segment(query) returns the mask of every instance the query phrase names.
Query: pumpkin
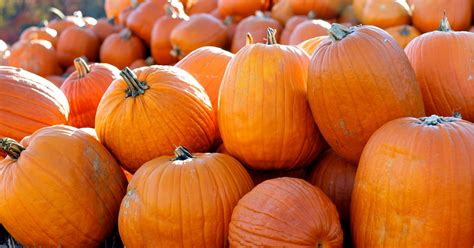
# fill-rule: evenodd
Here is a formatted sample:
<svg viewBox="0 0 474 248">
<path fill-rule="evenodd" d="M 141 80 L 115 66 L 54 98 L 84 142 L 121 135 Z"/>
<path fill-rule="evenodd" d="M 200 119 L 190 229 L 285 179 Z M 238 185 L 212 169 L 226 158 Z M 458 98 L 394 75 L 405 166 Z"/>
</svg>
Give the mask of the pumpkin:
<svg viewBox="0 0 474 248">
<path fill-rule="evenodd" d="M 151 34 L 153 26 L 156 20 L 161 17 L 165 15 L 165 11 L 163 7 L 167 0 L 160 0 L 162 3 L 151 1 L 147 1 L 139 5 L 135 9 L 131 11 L 126 20 L 126 25 L 130 30 L 144 41 L 148 46 L 151 41 Z"/>
<path fill-rule="evenodd" d="M 36 74 L 44 77 L 51 75 L 60 74 L 62 71 L 60 67 L 56 56 L 56 52 L 52 45 L 49 41 L 43 40 L 20 40 L 13 45 L 10 49 L 10 55 L 8 58 L 8 65 L 24 69 Z"/>
<path fill-rule="evenodd" d="M 253 246 L 264 247 L 294 247 L 298 246 L 305 247 L 342 247 L 343 235 L 336 208 L 327 196 L 318 188 L 301 179 L 284 177 L 265 181 L 259 184 L 239 201 L 233 212 L 229 229 L 229 241 L 230 247 L 249 247 Z"/>
<path fill-rule="evenodd" d="M 0 95 L 3 95 L 0 99 L 0 105 L 2 110 L 0 116 L 0 137 L 9 137 L 16 140 L 20 140 L 37 130 L 43 127 L 60 124 L 66 124 L 69 113 L 69 108 L 67 100 L 64 94 L 50 82 L 42 77 L 19 68 L 3 66 L 0 66 Z"/>
<path fill-rule="evenodd" d="M 56 16 L 56 18 L 52 20 L 47 23 L 46 27 L 53 29 L 57 31 L 57 35 L 58 37 L 67 29 L 71 27 L 84 27 L 86 24 L 82 18 L 82 14 L 81 16 L 70 15 L 72 16 L 66 16 L 63 12 L 56 8 L 53 7 L 49 9 L 50 13 Z"/>
<path fill-rule="evenodd" d="M 439 26 L 439 21 L 445 14 L 450 21 L 452 30 L 467 30 L 470 28 L 472 11 L 471 13 L 472 0 L 440 0 L 436 1 L 416 0 L 412 0 L 412 16 L 413 26 L 414 26 L 423 33 L 437 30 Z"/>
<path fill-rule="evenodd" d="M 353 26 L 360 24 L 360 22 L 357 17 L 354 11 L 353 5 L 351 4 L 352 5 L 347 5 L 342 11 L 340 15 L 337 20 L 338 23 L 350 23 L 352 27 Z"/>
<path fill-rule="evenodd" d="M 122 203 L 119 218 L 119 231 L 125 246 L 130 247 L 224 247 L 227 242 L 228 230 L 232 211 L 240 198 L 252 189 L 253 185 L 250 177 L 241 164 L 229 155 L 214 153 L 202 153 L 192 154 L 185 148 L 180 146 L 175 151 L 175 157 L 167 156 L 156 158 L 144 164 L 134 175 L 128 187 L 128 191 Z M 152 195 L 157 197 L 147 197 Z"/>
<path fill-rule="evenodd" d="M 474 197 L 473 193 L 474 171 L 474 124 L 457 118 L 433 116 L 418 118 L 408 117 L 394 120 L 384 125 L 372 136 L 364 149 L 357 171 L 352 197 L 351 212 L 351 225 L 355 247 L 377 247 L 381 246 L 392 247 L 470 247 L 474 242 Z M 404 239 L 399 239 L 402 232 Z"/>
<path fill-rule="evenodd" d="M 305 15 L 311 11 L 317 12 L 317 17 L 323 19 L 328 19 L 336 17 L 345 5 L 345 0 L 289 0 L 293 11 L 297 15 Z"/>
<path fill-rule="evenodd" d="M 97 24 L 97 19 L 94 19 L 96 18 L 89 16 L 87 16 L 82 18 L 85 23 L 85 27 L 90 28 L 91 28 Z"/>
<path fill-rule="evenodd" d="M 305 21 L 309 19 L 308 18 L 307 16 L 299 15 L 295 15 L 297 16 L 293 16 L 289 19 L 288 20 L 283 30 L 282 29 L 280 40 L 281 44 L 289 45 L 289 42 L 291 34 L 294 30 L 296 27 L 296 26 Z"/>
<path fill-rule="evenodd" d="M 189 21 L 179 23 L 172 31 L 170 36 L 170 40 L 173 48 L 171 54 L 176 58 L 180 59 L 198 48 L 205 46 L 214 46 L 223 48 L 226 44 L 227 38 L 227 32 L 226 27 L 220 20 L 209 14 L 205 13 L 198 13 L 200 14 L 195 14 L 190 17 Z"/>
<path fill-rule="evenodd" d="M 124 29 L 119 33 L 115 33 L 108 36 L 104 41 L 100 49 L 100 62 L 111 64 L 120 69 L 122 69 L 139 59 L 145 58 L 146 54 L 146 48 L 142 41 L 136 36 L 128 29 Z"/>
<path fill-rule="evenodd" d="M 414 27 L 409 25 L 399 25 L 401 26 L 396 26 L 385 29 L 385 31 L 389 33 L 397 42 L 402 48 L 405 48 L 413 39 L 417 37 L 422 34 Z"/>
<path fill-rule="evenodd" d="M 95 63 L 89 66 L 82 58 L 75 58 L 74 63 L 76 70 L 64 82 L 61 87 L 61 89 L 65 94 L 68 99 L 70 108 L 70 112 L 68 124 L 79 128 L 84 127 L 94 127 L 96 111 L 100 100 L 107 89 L 111 82 L 119 77 L 119 70 L 112 65 L 100 63 Z"/>
<path fill-rule="evenodd" d="M 410 23 L 410 10 L 408 5 L 405 0 L 400 0 L 396 1 L 390 0 L 354 0 L 353 6 L 355 14 L 362 24 L 369 25 L 374 25 L 382 28 L 386 28 Z"/>
<path fill-rule="evenodd" d="M 154 25 L 151 36 L 151 53 L 154 60 L 159 64 L 165 64 L 170 65 L 175 63 L 179 60 L 170 54 L 173 48 L 170 39 L 171 33 L 176 26 L 183 21 L 189 20 L 189 18 L 184 12 L 183 7 L 174 8 L 170 3 L 165 6 L 166 10 L 166 15 L 159 18 Z"/>
<path fill-rule="evenodd" d="M 257 11 L 261 11 L 268 10 L 270 6 L 270 0 L 248 0 L 244 1 L 228 0 L 218 0 L 218 10 L 222 16 L 241 16 L 245 17 L 253 14 Z"/>
<path fill-rule="evenodd" d="M 100 43 L 101 43 L 110 35 L 121 31 L 122 27 L 118 25 L 114 25 L 114 23 L 113 19 L 109 19 L 101 18 L 97 20 L 97 24 L 92 27 L 91 28 L 91 29 L 96 35 L 99 39 Z"/>
<path fill-rule="evenodd" d="M 143 0 L 105 0 L 104 7 L 107 18 L 115 19 L 119 16 L 122 11 L 130 7 L 135 7 L 141 2 L 143 2 Z"/>
<path fill-rule="evenodd" d="M 186 13 L 187 13 L 190 15 L 200 13 L 210 13 L 214 10 L 217 9 L 217 0 L 195 0 L 193 4 L 186 9 Z"/>
<path fill-rule="evenodd" d="M 116 224 L 121 200 L 125 193 L 126 185 L 126 179 L 112 155 L 96 140 L 88 134 L 75 128 L 61 125 L 43 128 L 29 137 L 24 139 L 21 144 L 11 139 L 6 138 L 0 139 L 0 146 L 9 156 L 0 162 L 0 185 L 1 191 L 0 216 L 1 222 L 11 235 L 23 245 L 29 247 L 56 247 L 60 246 L 71 247 L 98 247 L 104 239 L 113 232 Z M 36 230 L 32 232 L 24 230 Z"/>
<path fill-rule="evenodd" d="M 23 31 L 19 39 L 22 40 L 45 40 L 49 41 L 52 45 L 54 47 L 56 47 L 58 38 L 58 34 L 57 31 L 51 28 L 45 27 L 39 27 L 31 26 Z"/>
<path fill-rule="evenodd" d="M 261 43 L 265 42 L 267 28 L 272 28 L 276 30 L 276 38 L 278 42 L 280 35 L 279 35 L 282 28 L 278 21 L 270 17 L 266 16 L 261 12 L 256 12 L 255 16 L 250 16 L 240 21 L 236 28 L 235 33 L 233 37 L 232 44 L 230 51 L 233 53 L 237 53 L 240 49 L 246 45 L 246 37 L 247 33 L 251 34 L 255 42 Z"/>
<path fill-rule="evenodd" d="M 59 60 L 60 66 L 67 67 L 73 64 L 74 59 L 78 57 L 83 56 L 87 57 L 89 61 L 96 61 L 98 53 L 100 48 L 99 39 L 94 32 L 89 29 L 82 28 L 78 27 L 71 27 L 67 29 L 62 33 L 64 34 L 59 37 L 57 48 L 57 56 Z"/>
<path fill-rule="evenodd" d="M 206 92 L 191 75 L 180 68 L 168 66 L 151 66 L 136 69 L 132 71 L 126 67 L 121 73 L 122 79 L 116 80 L 112 83 L 99 104 L 96 116 L 96 129 L 99 139 L 129 172 L 134 172 L 147 161 L 160 156 L 172 154 L 176 144 L 184 144 L 194 152 L 205 152 L 209 151 L 214 142 L 216 129 L 214 122 L 213 110 Z"/>
<path fill-rule="evenodd" d="M 59 88 L 61 87 L 61 86 L 64 82 L 66 78 L 62 76 L 56 75 L 52 75 L 44 77 L 52 83 Z"/>
<path fill-rule="evenodd" d="M 122 10 L 117 18 L 116 24 L 117 22 L 118 24 L 119 25 L 124 26 L 125 28 L 127 19 L 130 14 L 135 8 L 130 6 L 123 10 Z"/>
<path fill-rule="evenodd" d="M 305 52 L 295 47 L 276 44 L 274 29 L 268 29 L 268 44 L 250 44 L 241 49 L 229 63 L 226 70 L 221 84 L 219 96 L 218 121 L 220 132 L 227 151 L 250 168 L 258 170 L 266 170 L 283 169 L 287 170 L 304 167 L 312 162 L 322 149 L 324 142 L 312 118 L 311 113 L 306 97 L 307 73 L 309 58 Z M 240 97 L 246 95 L 252 97 Z"/>
<path fill-rule="evenodd" d="M 152 57 L 149 57 L 145 59 L 140 59 L 136 60 L 129 65 L 130 69 L 134 69 L 142 67 L 154 65 L 155 63 L 155 62 Z"/>
<path fill-rule="evenodd" d="M 312 55 L 313 54 L 320 43 L 327 38 L 329 37 L 327 36 L 318 36 L 304 41 L 297 45 L 300 48 L 305 51 L 310 55 Z"/>
<path fill-rule="evenodd" d="M 440 26 L 440 30 L 424 34 L 414 39 L 405 49 L 407 55 L 416 73 L 417 79 L 420 84 L 427 115 L 436 114 L 449 116 L 457 112 L 461 113 L 464 119 L 473 122 L 474 120 L 474 89 L 473 85 L 474 75 L 472 72 L 474 67 L 471 63 L 466 63 L 466 61 L 471 61 L 471 52 L 474 52 L 474 34 L 470 32 L 455 32 L 450 29 L 448 21 L 445 16 Z"/>
<path fill-rule="evenodd" d="M 290 4 L 289 0 L 282 0 L 272 6 L 271 11 L 271 17 L 279 21 L 281 25 L 285 25 L 286 23 L 294 14 Z"/>
<path fill-rule="evenodd" d="M 380 126 L 393 119 L 406 116 L 424 116 L 424 108 L 420 88 L 416 80 L 416 76 L 406 56 L 403 51 L 393 38 L 381 29 L 373 26 L 358 26 L 350 28 L 334 23 L 329 31 L 330 37 L 321 42 L 312 57 L 309 69 L 308 86 L 308 98 L 314 118 L 322 134 L 331 147 L 337 154 L 350 162 L 357 163 L 364 147 L 369 138 Z"/>
<path fill-rule="evenodd" d="M 319 36 L 326 36 L 330 27 L 331 27 L 331 24 L 323 20 L 307 20 L 297 25 L 293 31 L 290 36 L 289 44 L 292 45 L 297 45 L 302 42 L 309 39 Z"/>
</svg>

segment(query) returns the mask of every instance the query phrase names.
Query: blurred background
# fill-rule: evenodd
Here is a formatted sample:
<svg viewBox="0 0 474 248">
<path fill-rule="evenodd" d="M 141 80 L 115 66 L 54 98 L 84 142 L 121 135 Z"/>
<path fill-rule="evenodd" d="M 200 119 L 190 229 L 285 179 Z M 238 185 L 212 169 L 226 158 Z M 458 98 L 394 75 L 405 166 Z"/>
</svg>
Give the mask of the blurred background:
<svg viewBox="0 0 474 248">
<path fill-rule="evenodd" d="M 66 14 L 72 14 L 74 11 L 81 10 L 84 16 L 91 16 L 97 18 L 105 16 L 103 5 L 104 5 L 104 0 L 0 0 L 0 39 L 10 44 L 14 43 L 18 38 L 21 32 L 27 27 L 32 25 L 36 25 L 49 18 L 51 14 L 47 11 L 51 7 L 55 7 L 61 10 Z"/>
</svg>

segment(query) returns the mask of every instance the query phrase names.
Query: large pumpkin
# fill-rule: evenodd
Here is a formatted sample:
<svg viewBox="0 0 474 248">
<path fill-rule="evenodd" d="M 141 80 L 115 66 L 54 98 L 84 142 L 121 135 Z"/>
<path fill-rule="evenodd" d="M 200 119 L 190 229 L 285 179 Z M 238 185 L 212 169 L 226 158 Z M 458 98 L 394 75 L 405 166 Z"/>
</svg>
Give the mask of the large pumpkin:
<svg viewBox="0 0 474 248">
<path fill-rule="evenodd" d="M 209 151 L 214 142 L 216 129 L 212 107 L 206 92 L 191 75 L 180 68 L 167 66 L 152 66 L 135 69 L 133 72 L 127 68 L 121 72 L 122 79 L 116 80 L 112 83 L 99 104 L 96 116 L 96 131 L 101 142 L 105 145 L 127 170 L 134 172 L 144 163 L 154 158 L 165 155 L 171 155 L 177 144 L 184 144 L 194 152 L 205 152 Z"/>
<path fill-rule="evenodd" d="M 396 26 L 385 29 L 397 42 L 402 48 L 405 48 L 413 39 L 417 37 L 422 34 L 414 27 L 409 25 L 399 25 L 401 26 Z"/>
<path fill-rule="evenodd" d="M 275 38 L 273 29 L 268 29 L 268 44 L 250 44 L 241 49 L 229 63 L 225 72 L 220 89 L 218 115 L 218 122 L 223 141 L 228 152 L 250 168 L 262 170 L 300 168 L 310 164 L 320 152 L 324 143 L 316 125 L 312 119 L 311 112 L 306 97 L 307 73 L 309 58 L 305 52 L 296 47 L 277 44 Z"/>
<path fill-rule="evenodd" d="M 175 152 L 175 157 L 165 156 L 154 159 L 143 165 L 134 175 L 128 187 L 128 192 L 122 203 L 119 219 L 119 229 L 121 237 L 127 247 L 225 247 L 227 243 L 228 230 L 232 211 L 240 198 L 252 189 L 253 185 L 250 177 L 241 164 L 229 155 L 214 153 L 202 153 L 192 154 L 183 147 L 178 147 Z"/>
<path fill-rule="evenodd" d="M 165 15 L 165 11 L 163 7 L 167 0 L 161 0 L 156 2 L 154 1 L 147 1 L 141 4 L 130 13 L 127 17 L 126 22 L 126 26 L 135 34 L 143 40 L 149 45 L 151 41 L 151 34 L 154 23 L 162 16 Z"/>
<path fill-rule="evenodd" d="M 10 55 L 7 60 L 8 60 L 8 65 L 24 69 L 31 72 L 44 77 L 46 76 L 53 75 L 61 74 L 62 70 L 59 65 L 58 60 L 56 56 L 56 52 L 54 48 L 50 42 L 46 40 L 18 40 L 10 49 Z"/>
<path fill-rule="evenodd" d="M 424 116 L 423 102 L 419 86 L 414 72 L 405 54 L 396 41 L 383 30 L 373 26 L 361 26 L 348 28 L 339 24 L 333 24 L 330 30 L 330 37 L 323 41 L 314 52 L 309 70 L 308 97 L 314 118 L 326 140 L 337 154 L 353 163 L 357 163 L 363 148 L 373 132 L 388 121 L 405 116 Z"/>
<path fill-rule="evenodd" d="M 419 0 L 413 0 L 411 5 L 412 7 L 412 20 L 415 27 L 423 33 L 437 30 L 439 26 L 439 21 L 445 14 L 449 18 L 453 30 L 467 30 L 470 28 L 472 11 L 471 13 L 472 0 L 439 0 L 435 1 Z"/>
<path fill-rule="evenodd" d="M 103 95 L 112 81 L 119 77 L 119 70 L 115 67 L 111 65 L 102 63 L 95 63 L 89 66 L 81 57 L 74 60 L 76 71 L 71 74 L 64 82 L 61 87 L 67 98 L 70 106 L 70 114 L 68 124 L 79 128 L 84 127 L 94 127 L 96 111 L 99 103 Z"/>
<path fill-rule="evenodd" d="M 474 243 L 474 151 L 474 124 L 457 118 L 432 116 L 423 118 L 402 118 L 387 123 L 372 136 L 364 150 L 357 171 L 351 205 L 351 223 L 354 243 L 356 247 L 471 247 Z"/>
<path fill-rule="evenodd" d="M 218 0 L 218 10 L 222 16 L 242 16 L 244 17 L 249 16 L 255 13 L 255 11 L 263 11 L 268 9 L 270 5 L 270 0 L 247 0 L 243 1 L 237 0 Z"/>
<path fill-rule="evenodd" d="M 425 34 L 415 39 L 407 46 L 405 50 L 412 65 L 415 70 L 422 92 L 427 114 L 436 114 L 450 116 L 457 112 L 461 113 L 464 119 L 474 122 L 474 63 L 467 62 L 472 60 L 472 53 L 474 53 L 474 33 L 468 32 L 457 32 L 450 30 L 449 25 L 446 18 L 443 18 L 440 30 Z"/>
<path fill-rule="evenodd" d="M 342 247 L 343 235 L 336 208 L 329 198 L 318 188 L 301 179 L 284 177 L 265 181 L 257 186 L 240 200 L 234 210 L 229 230 L 229 239 L 230 247 L 337 247 Z"/>
<path fill-rule="evenodd" d="M 381 28 L 386 28 L 410 23 L 410 10 L 408 5 L 405 0 L 400 0 L 396 1 L 392 0 L 354 0 L 353 7 L 354 7 L 354 11 L 358 19 L 362 24 L 369 25 L 373 25 L 377 26 Z"/>
<path fill-rule="evenodd" d="M 0 221 L 10 234 L 24 246 L 29 247 L 97 247 L 112 233 L 116 225 L 121 200 L 125 193 L 126 185 L 126 179 L 117 163 L 110 153 L 96 140 L 88 134 L 75 128 L 61 125 L 41 129 L 19 143 L 7 138 L 0 139 L 0 146 L 9 156 L 0 162 Z"/>
<path fill-rule="evenodd" d="M 31 26 L 23 31 L 19 39 L 22 40 L 46 40 L 50 42 L 51 42 L 52 46 L 56 47 L 58 38 L 58 34 L 57 31 L 51 28 L 45 27 L 41 27 Z"/>
<path fill-rule="evenodd" d="M 99 53 L 100 46 L 99 39 L 94 32 L 89 29 L 78 27 L 73 26 L 65 30 L 59 38 L 57 48 L 57 55 L 59 62 L 61 66 L 66 67 L 73 65 L 74 59 L 78 57 L 85 56 L 90 61 L 96 61 Z"/>
<path fill-rule="evenodd" d="M 305 15 L 311 11 L 314 11 L 317 15 L 318 18 L 324 19 L 328 19 L 336 17 L 338 15 L 345 5 L 345 0 L 289 0 L 291 4 L 293 12 L 298 15 Z"/>
<path fill-rule="evenodd" d="M 69 106 L 66 97 L 59 89 L 46 79 L 19 68 L 0 66 L 0 96 L 0 137 L 9 137 L 16 140 L 20 140 L 41 128 L 48 126 L 66 123 L 69 115 Z"/>
<path fill-rule="evenodd" d="M 114 33 L 108 36 L 104 41 L 100 49 L 100 59 L 102 63 L 107 63 L 115 66 L 120 69 L 122 69 L 132 64 L 136 60 L 145 58 L 146 54 L 146 48 L 143 42 L 128 29 L 126 28 L 119 33 Z"/>
<path fill-rule="evenodd" d="M 330 27 L 331 27 L 331 24 L 323 20 L 307 20 L 297 25 L 293 31 L 290 36 L 289 43 L 289 45 L 297 45 L 302 42 L 309 39 L 320 36 L 326 36 Z"/>
<path fill-rule="evenodd" d="M 173 49 L 171 52 L 174 57 L 181 59 L 191 52 L 201 47 L 206 46 L 225 47 L 227 40 L 227 32 L 226 27 L 220 20 L 209 14 L 205 13 L 201 13 L 192 15 L 189 20 L 178 24 L 171 32 L 170 39 Z"/>
</svg>

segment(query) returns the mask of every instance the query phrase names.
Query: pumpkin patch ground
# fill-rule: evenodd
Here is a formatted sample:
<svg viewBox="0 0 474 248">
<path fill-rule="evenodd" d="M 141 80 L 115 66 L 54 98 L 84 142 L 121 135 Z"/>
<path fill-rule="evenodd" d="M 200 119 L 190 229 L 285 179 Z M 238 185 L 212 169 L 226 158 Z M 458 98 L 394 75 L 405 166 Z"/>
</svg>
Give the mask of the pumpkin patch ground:
<svg viewBox="0 0 474 248">
<path fill-rule="evenodd" d="M 21 1 L 0 1 L 0 167 L 0 247 L 99 247 L 103 248 L 166 247 L 474 247 L 474 49 L 474 1 L 470 0 L 244 0 L 145 0 Z"/>
</svg>

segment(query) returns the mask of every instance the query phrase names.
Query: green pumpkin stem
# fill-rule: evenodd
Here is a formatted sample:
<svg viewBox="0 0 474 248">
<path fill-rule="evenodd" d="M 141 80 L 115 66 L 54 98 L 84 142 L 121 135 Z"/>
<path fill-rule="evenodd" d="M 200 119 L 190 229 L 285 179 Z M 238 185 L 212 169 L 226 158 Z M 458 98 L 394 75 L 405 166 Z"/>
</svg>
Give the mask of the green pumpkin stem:
<svg viewBox="0 0 474 248">
<path fill-rule="evenodd" d="M 354 32 L 354 28 L 350 28 L 343 25 L 337 23 L 333 23 L 331 27 L 328 32 L 328 34 L 333 40 L 338 41 L 343 39 L 348 35 Z"/>
<path fill-rule="evenodd" d="M 446 14 L 446 12 L 444 12 L 444 14 L 442 18 L 439 26 L 438 31 L 447 32 L 448 32 L 452 31 L 447 17 Z"/>
<path fill-rule="evenodd" d="M 126 91 L 126 98 L 129 97 L 136 97 L 145 93 L 146 90 L 149 89 L 145 82 L 140 82 L 137 77 L 134 73 L 130 68 L 126 67 L 120 73 L 120 74 L 126 83 L 128 87 Z"/>
<path fill-rule="evenodd" d="M 432 115 L 428 117 L 424 117 L 418 119 L 421 121 L 417 123 L 419 124 L 422 124 L 430 126 L 434 126 L 445 123 L 454 122 L 461 120 L 461 114 L 457 112 L 455 113 L 454 113 L 453 117 L 444 117 L 436 115 Z"/>
<path fill-rule="evenodd" d="M 183 161 L 188 159 L 193 158 L 193 156 L 191 152 L 189 152 L 189 151 L 186 147 L 182 146 L 178 146 L 175 150 L 174 152 L 175 156 L 176 156 L 174 160 Z"/>
<path fill-rule="evenodd" d="M 9 138 L 1 138 L 0 141 L 0 148 L 10 157 L 16 160 L 20 157 L 21 152 L 26 149 L 22 146 L 22 145 L 13 139 Z"/>
<path fill-rule="evenodd" d="M 90 71 L 90 67 L 89 66 L 83 58 L 79 57 L 74 60 L 74 64 L 75 68 L 78 73 L 78 78 L 82 78 L 86 76 Z"/>
<path fill-rule="evenodd" d="M 265 44 L 269 45 L 273 45 L 277 44 L 276 37 L 276 33 L 277 31 L 275 29 L 271 28 L 267 28 L 267 43 Z"/>
</svg>

